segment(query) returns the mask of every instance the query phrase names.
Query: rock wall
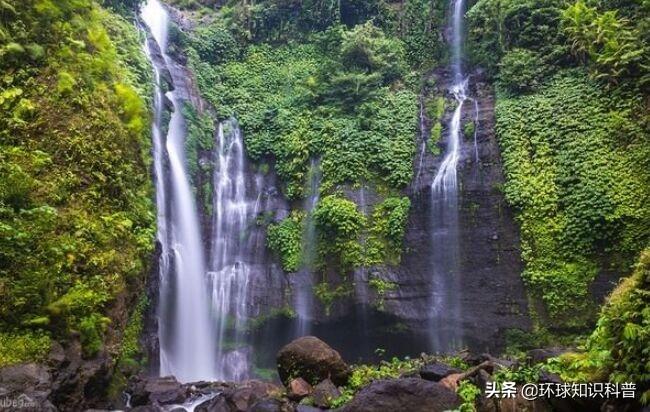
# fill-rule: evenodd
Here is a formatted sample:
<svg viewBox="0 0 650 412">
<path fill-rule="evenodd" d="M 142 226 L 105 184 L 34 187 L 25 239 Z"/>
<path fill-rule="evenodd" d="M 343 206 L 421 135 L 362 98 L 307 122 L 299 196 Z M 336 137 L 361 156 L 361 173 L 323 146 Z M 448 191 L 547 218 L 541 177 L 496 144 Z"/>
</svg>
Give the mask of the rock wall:
<svg viewBox="0 0 650 412">
<path fill-rule="evenodd" d="M 462 147 L 462 157 L 459 163 L 459 209 L 461 268 L 461 302 L 462 312 L 460 321 L 464 336 L 463 343 L 477 350 L 500 350 L 504 344 L 503 333 L 508 328 L 529 329 L 530 325 L 527 308 L 528 302 L 521 276 L 522 266 L 520 257 L 518 228 L 500 190 L 504 180 L 499 150 L 494 129 L 494 96 L 491 89 L 476 74 L 471 81 L 472 87 L 471 96 L 475 97 L 479 106 L 476 142 L 475 147 L 473 137 L 465 138 Z M 430 280 L 431 272 L 429 254 L 435 246 L 431 240 L 429 221 L 432 182 L 443 156 L 434 156 L 426 149 L 419 178 L 414 182 L 409 193 L 412 206 L 406 237 L 405 251 L 400 267 L 374 269 L 376 275 L 399 284 L 396 291 L 387 293 L 385 307 L 387 311 L 401 318 L 408 319 L 423 328 L 427 327 L 427 316 L 431 302 Z M 463 124 L 475 118 L 475 106 L 469 101 L 464 107 Z M 440 86 L 435 93 L 444 93 L 446 72 L 437 72 L 434 77 Z M 443 122 L 443 143 L 447 132 L 446 127 L 451 113 L 448 109 Z M 457 320 L 448 319 L 448 327 L 458 327 Z M 431 127 L 431 119 L 425 119 L 425 131 Z M 425 132 L 418 143 L 430 136 Z M 414 166 L 418 168 L 419 158 Z"/>
</svg>

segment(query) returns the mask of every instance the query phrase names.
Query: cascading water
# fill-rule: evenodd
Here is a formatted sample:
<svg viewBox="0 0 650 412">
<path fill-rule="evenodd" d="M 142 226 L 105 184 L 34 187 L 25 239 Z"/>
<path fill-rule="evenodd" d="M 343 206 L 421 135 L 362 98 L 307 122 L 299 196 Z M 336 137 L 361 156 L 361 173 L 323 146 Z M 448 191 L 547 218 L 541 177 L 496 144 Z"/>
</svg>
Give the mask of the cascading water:
<svg viewBox="0 0 650 412">
<path fill-rule="evenodd" d="M 452 58 L 451 65 L 453 81 L 450 91 L 457 103 L 449 125 L 446 154 L 431 186 L 431 216 L 432 250 L 431 256 L 433 276 L 432 283 L 432 302 L 431 327 L 432 345 L 435 350 L 446 351 L 460 344 L 462 337 L 461 318 L 461 310 L 459 298 L 460 288 L 459 233 L 458 206 L 458 189 L 457 168 L 461 153 L 461 123 L 464 105 L 467 100 L 468 79 L 463 75 L 462 58 L 464 5 L 464 0 L 453 0 L 451 25 L 452 31 Z"/>
<path fill-rule="evenodd" d="M 313 211 L 320 198 L 320 185 L 321 179 L 320 162 L 313 158 L 310 165 L 308 195 L 305 200 L 304 209 L 307 214 L 302 243 L 304 248 L 303 253 L 303 262 L 302 269 L 296 274 L 294 286 L 295 290 L 294 295 L 294 305 L 297 316 L 297 327 L 296 336 L 305 336 L 310 332 L 312 319 L 314 275 L 314 269 L 317 251 L 316 230 L 315 224 L 313 216 Z"/>
<path fill-rule="evenodd" d="M 249 285 L 251 277 L 250 257 L 256 253 L 256 245 L 254 237 L 248 236 L 248 232 L 258 216 L 262 190 L 262 176 L 258 175 L 254 176 L 254 182 L 247 183 L 246 164 L 242 134 L 236 121 L 232 119 L 219 125 L 215 155 L 216 168 L 213 179 L 214 194 L 213 199 L 212 243 L 210 265 L 210 276 L 212 287 L 212 303 L 217 319 L 217 374 L 220 379 L 242 380 L 249 376 L 249 354 L 242 346 L 244 337 L 243 332 L 248 313 Z M 226 352 L 225 347 L 235 348 Z"/>
<path fill-rule="evenodd" d="M 214 379 L 216 375 L 216 362 L 214 350 L 215 335 L 209 310 L 205 263 L 198 215 L 187 172 L 184 146 L 186 137 L 185 122 L 180 108 L 183 103 L 173 90 L 166 94 L 173 107 L 166 140 L 162 136 L 164 106 L 163 85 L 161 81 L 161 72 L 172 67 L 172 61 L 166 54 L 167 42 L 168 15 L 158 0 L 149 0 L 142 9 L 142 19 L 149 28 L 154 40 L 160 49 L 162 60 L 154 58 L 153 45 L 146 43 L 146 51 L 155 69 L 156 89 L 154 112 L 153 137 L 158 216 L 158 239 L 163 247 L 160 262 L 160 298 L 159 315 L 160 371 L 161 376 L 172 375 L 182 382 Z M 170 69 L 173 89 L 177 87 L 177 80 Z"/>
</svg>

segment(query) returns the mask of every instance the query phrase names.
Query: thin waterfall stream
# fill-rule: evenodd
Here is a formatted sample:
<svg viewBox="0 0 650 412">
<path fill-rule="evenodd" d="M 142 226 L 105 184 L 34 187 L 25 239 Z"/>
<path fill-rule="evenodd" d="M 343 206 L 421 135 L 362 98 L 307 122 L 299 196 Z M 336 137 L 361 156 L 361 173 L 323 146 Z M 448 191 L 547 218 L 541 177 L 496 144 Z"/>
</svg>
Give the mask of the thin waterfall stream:
<svg viewBox="0 0 650 412">
<path fill-rule="evenodd" d="M 312 158 L 308 176 L 307 196 L 304 202 L 304 209 L 306 213 L 306 220 L 302 243 L 304 249 L 302 267 L 296 275 L 294 286 L 294 305 L 297 316 L 297 325 L 296 336 L 304 336 L 310 333 L 313 314 L 313 299 L 314 275 L 317 253 L 316 225 L 313 216 L 313 212 L 320 198 L 320 190 L 321 176 L 320 161 Z"/>
<path fill-rule="evenodd" d="M 451 69 L 453 78 L 450 92 L 456 101 L 456 105 L 448 129 L 446 154 L 431 184 L 431 226 L 432 246 L 431 261 L 432 265 L 431 342 L 433 348 L 438 351 L 447 351 L 459 345 L 463 335 L 461 321 L 460 287 L 461 281 L 460 262 L 458 192 L 458 165 L 461 154 L 462 134 L 461 124 L 464 106 L 467 100 L 468 79 L 463 72 L 463 62 L 464 0 L 452 0 L 451 39 Z"/>
</svg>

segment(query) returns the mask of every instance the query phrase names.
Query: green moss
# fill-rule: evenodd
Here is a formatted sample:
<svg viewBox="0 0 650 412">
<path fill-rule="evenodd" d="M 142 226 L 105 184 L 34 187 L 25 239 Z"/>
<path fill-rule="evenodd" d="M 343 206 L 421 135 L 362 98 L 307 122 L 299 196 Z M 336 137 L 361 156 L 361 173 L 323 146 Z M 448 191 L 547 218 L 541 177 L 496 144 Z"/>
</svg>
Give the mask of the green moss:
<svg viewBox="0 0 650 412">
<path fill-rule="evenodd" d="M 249 322 L 247 326 L 249 330 L 254 330 L 258 329 L 262 327 L 271 320 L 281 318 L 292 319 L 296 317 L 296 314 L 292 307 L 287 306 L 279 308 L 274 308 L 269 311 L 269 313 L 260 315 L 256 317 Z"/>
<path fill-rule="evenodd" d="M 199 113 L 192 104 L 185 102 L 182 109 L 183 115 L 186 121 L 187 133 L 185 143 L 185 150 L 187 161 L 189 176 L 194 179 L 199 171 L 199 160 L 201 153 L 209 152 L 214 148 L 215 136 L 215 126 L 212 117 L 206 113 Z"/>
<path fill-rule="evenodd" d="M 274 223 L 269 225 L 267 231 L 267 241 L 269 248 L 279 255 L 281 260 L 283 269 L 288 272 L 296 272 L 299 268 L 302 262 L 302 236 L 304 229 L 304 221 L 306 216 L 304 212 L 296 211 L 292 211 L 290 215 L 279 223 Z"/>
<path fill-rule="evenodd" d="M 51 344 L 51 336 L 45 332 L 24 330 L 25 331 L 7 332 L 0 333 L 0 367 L 18 363 L 26 362 L 43 361 L 46 357 L 50 350 Z"/>
<path fill-rule="evenodd" d="M 468 139 L 473 139 L 475 134 L 476 126 L 474 122 L 475 121 L 469 121 L 464 124 L 463 129 L 463 133 L 465 138 Z"/>
<path fill-rule="evenodd" d="M 403 247 L 403 242 L 411 204 L 409 199 L 406 197 L 399 198 L 395 197 L 388 197 L 382 202 L 375 206 L 371 218 L 371 225 L 369 231 L 369 236 L 366 242 L 365 253 L 365 264 L 369 265 L 385 263 L 399 264 Z"/>
<path fill-rule="evenodd" d="M 368 282 L 369 286 L 376 292 L 377 296 L 377 300 L 376 304 L 378 309 L 382 310 L 384 305 L 384 299 L 387 292 L 395 290 L 399 286 L 395 283 L 377 277 L 373 277 Z"/>
<path fill-rule="evenodd" d="M 335 287 L 330 286 L 327 282 L 322 282 L 313 287 L 314 294 L 324 306 L 326 315 L 328 317 L 332 306 L 337 300 L 345 298 L 352 294 L 352 290 L 348 284 L 342 284 Z"/>
<path fill-rule="evenodd" d="M 36 336 L 41 349 L 23 351 L 38 360 L 47 335 L 56 340 L 66 339 L 72 331 L 80 332 L 85 356 L 91 356 L 101 349 L 108 324 L 107 309 L 117 294 L 137 292 L 152 250 L 155 227 L 149 171 L 149 115 L 144 94 L 150 92 L 151 70 L 143 61 L 141 40 L 133 24 L 102 9 L 91 0 L 59 1 L 16 2 L 10 20 L 1 28 L 0 49 L 8 42 L 24 45 L 25 53 L 0 60 L 0 69 L 5 74 L 0 90 L 0 227 L 0 326 L 18 336 Z M 29 360 L 20 354 L 16 360 Z"/>
<path fill-rule="evenodd" d="M 504 190 L 507 201 L 516 208 L 522 236 L 522 256 L 526 264 L 524 278 L 532 290 L 544 303 L 549 316 L 556 321 L 555 326 L 580 326 L 595 315 L 595 306 L 588 297 L 588 286 L 601 268 L 602 256 L 607 256 L 622 269 L 647 244 L 650 231 L 650 168 L 647 163 L 650 153 L 642 126 L 633 113 L 639 113 L 642 105 L 640 96 L 632 90 L 624 89 L 605 91 L 579 70 L 562 72 L 536 93 L 526 96 L 507 96 L 499 93 L 496 108 L 497 132 L 503 155 L 506 180 Z"/>
<path fill-rule="evenodd" d="M 602 311 L 596 328 L 583 347 L 583 351 L 564 355 L 550 361 L 549 369 L 558 374 L 565 380 L 576 381 L 648 382 L 650 378 L 647 353 L 650 341 L 650 250 L 646 249 L 641 255 L 638 263 L 632 275 L 622 281 L 609 297 Z M 645 404 L 650 403 L 650 392 L 646 388 L 644 393 L 639 395 Z"/>
</svg>

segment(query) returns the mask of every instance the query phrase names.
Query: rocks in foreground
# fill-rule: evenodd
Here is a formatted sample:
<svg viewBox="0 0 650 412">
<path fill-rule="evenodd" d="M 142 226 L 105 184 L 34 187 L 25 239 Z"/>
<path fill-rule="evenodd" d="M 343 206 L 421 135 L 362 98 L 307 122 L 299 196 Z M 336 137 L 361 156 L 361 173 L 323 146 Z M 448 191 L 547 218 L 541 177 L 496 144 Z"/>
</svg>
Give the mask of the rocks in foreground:
<svg viewBox="0 0 650 412">
<path fill-rule="evenodd" d="M 277 356 L 278 371 L 281 381 L 286 385 L 293 379 L 298 377 L 302 378 L 312 385 L 316 385 L 326 379 L 330 379 L 335 385 L 346 385 L 350 374 L 350 368 L 343 360 L 338 352 L 333 349 L 323 341 L 313 336 L 306 336 L 295 340 L 283 347 L 279 352 Z"/>
<path fill-rule="evenodd" d="M 345 412 L 366 412 L 389 411 L 430 412 L 452 410 L 460 406 L 461 401 L 455 392 L 437 383 L 417 378 L 401 378 L 403 379 L 381 380 L 375 381 L 357 393 L 355 397 L 340 411 Z"/>
</svg>

